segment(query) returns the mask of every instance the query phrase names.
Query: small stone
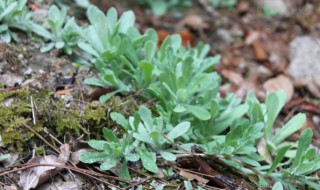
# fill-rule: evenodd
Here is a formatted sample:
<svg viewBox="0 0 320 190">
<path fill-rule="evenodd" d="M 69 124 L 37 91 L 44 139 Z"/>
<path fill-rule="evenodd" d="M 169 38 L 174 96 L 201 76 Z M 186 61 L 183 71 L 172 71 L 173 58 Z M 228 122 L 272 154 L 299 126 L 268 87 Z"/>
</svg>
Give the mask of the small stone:
<svg viewBox="0 0 320 190">
<path fill-rule="evenodd" d="M 307 86 L 312 94 L 317 97 L 320 97 L 320 49 L 319 42 L 320 44 L 320 39 L 309 36 L 299 36 L 294 38 L 290 44 L 290 50 L 289 56 L 290 64 L 287 70 L 288 72 L 293 78 L 296 86 Z"/>
<path fill-rule="evenodd" d="M 17 54 L 19 55 L 17 56 L 19 60 L 20 60 L 24 59 L 24 55 L 20 53 L 21 54 Z"/>
<path fill-rule="evenodd" d="M 31 75 L 33 70 L 29 67 L 28 67 L 26 71 L 23 72 L 24 75 Z"/>
<path fill-rule="evenodd" d="M 217 36 L 222 39 L 225 43 L 230 44 L 234 41 L 234 40 L 230 31 L 225 29 L 221 29 L 221 28 L 217 30 Z"/>
</svg>

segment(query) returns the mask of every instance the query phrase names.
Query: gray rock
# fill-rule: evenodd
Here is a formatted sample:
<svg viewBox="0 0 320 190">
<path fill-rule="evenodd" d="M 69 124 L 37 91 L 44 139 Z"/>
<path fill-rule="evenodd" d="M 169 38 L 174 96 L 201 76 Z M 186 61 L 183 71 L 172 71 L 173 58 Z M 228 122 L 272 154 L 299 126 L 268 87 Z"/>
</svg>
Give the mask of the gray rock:
<svg viewBox="0 0 320 190">
<path fill-rule="evenodd" d="M 308 36 L 300 36 L 295 38 L 294 38 L 290 44 L 289 56 L 290 64 L 287 69 L 288 73 L 292 76 L 296 85 L 302 85 L 307 86 L 311 93 L 316 96 L 320 98 L 320 39 L 315 38 Z"/>
</svg>

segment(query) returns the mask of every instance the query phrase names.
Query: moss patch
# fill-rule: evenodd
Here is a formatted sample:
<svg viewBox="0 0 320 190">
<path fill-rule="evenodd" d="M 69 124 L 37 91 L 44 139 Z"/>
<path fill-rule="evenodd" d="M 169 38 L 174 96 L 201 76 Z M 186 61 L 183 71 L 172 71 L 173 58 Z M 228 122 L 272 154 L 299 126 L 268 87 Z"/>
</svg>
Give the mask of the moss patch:
<svg viewBox="0 0 320 190">
<path fill-rule="evenodd" d="M 1 144 L 8 145 L 6 144 L 15 145 L 17 149 L 21 149 L 24 142 L 30 139 L 33 135 L 26 130 L 23 126 L 23 124 L 27 124 L 30 120 L 32 113 L 29 98 L 29 92 L 25 90 L 16 90 L 14 91 L 4 92 L 0 92 L 0 133 L 2 140 Z"/>
<path fill-rule="evenodd" d="M 0 144 L 8 148 L 10 147 L 16 150 L 29 150 L 25 147 L 35 144 L 43 144 L 34 134 L 23 126 L 28 125 L 41 135 L 45 137 L 44 128 L 47 128 L 50 133 L 62 142 L 70 140 L 65 137 L 76 137 L 84 134 L 86 139 L 102 139 L 102 128 L 105 127 L 111 128 L 120 138 L 123 133 L 122 128 L 108 118 L 111 112 L 119 112 L 128 117 L 137 111 L 139 105 L 144 103 L 139 98 L 131 94 L 126 96 L 113 96 L 107 103 L 93 102 L 90 103 L 78 101 L 73 101 L 67 106 L 63 99 L 55 97 L 54 93 L 48 90 L 44 90 L 33 92 L 23 89 L 5 92 L 0 92 L 0 135 L 2 139 Z M 31 96 L 33 101 L 34 117 L 32 113 Z M 33 123 L 35 118 L 36 125 Z"/>
</svg>

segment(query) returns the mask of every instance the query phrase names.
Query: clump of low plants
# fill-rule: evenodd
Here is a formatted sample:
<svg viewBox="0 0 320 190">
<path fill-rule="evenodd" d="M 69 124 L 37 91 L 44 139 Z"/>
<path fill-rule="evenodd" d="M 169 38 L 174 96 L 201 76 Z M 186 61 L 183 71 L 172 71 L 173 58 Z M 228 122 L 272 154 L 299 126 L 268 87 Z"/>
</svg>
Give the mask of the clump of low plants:
<svg viewBox="0 0 320 190">
<path fill-rule="evenodd" d="M 319 169 L 320 156 L 316 155 L 316 149 L 309 148 L 312 138 L 312 131 L 308 129 L 303 132 L 298 142 L 288 142 L 284 140 L 301 128 L 306 119 L 305 115 L 297 114 L 275 133 L 273 127 L 276 119 L 285 102 L 285 92 L 268 93 L 265 104 L 259 102 L 252 92 L 248 94 L 245 103 L 231 93 L 227 93 L 224 98 L 219 94 L 220 76 L 213 70 L 215 65 L 219 60 L 219 56 L 207 57 L 210 47 L 206 45 L 200 45 L 196 48 L 187 49 L 182 46 L 180 37 L 175 35 L 167 37 L 158 50 L 157 39 L 153 30 L 149 30 L 144 34 L 140 34 L 134 26 L 134 16 L 132 12 L 125 12 L 119 20 L 115 9 L 110 9 L 105 16 L 98 8 L 88 7 L 88 17 L 91 24 L 83 29 L 75 27 L 79 33 L 86 41 L 77 45 L 93 57 L 96 69 L 99 73 L 99 79 L 86 79 L 86 84 L 119 89 L 104 96 L 100 100 L 105 101 L 116 92 L 141 91 L 145 99 L 154 99 L 156 106 L 156 119 L 152 116 L 151 111 L 144 107 L 140 107 L 139 111 L 127 119 L 122 114 L 112 113 L 111 116 L 125 131 L 124 139 L 118 139 L 109 129 L 104 129 L 104 140 L 98 142 L 90 141 L 91 146 L 100 151 L 93 153 L 86 153 L 80 158 L 85 163 L 102 162 L 101 169 L 109 169 L 121 162 L 122 166 L 129 161 L 136 161 L 140 159 L 145 169 L 152 172 L 157 172 L 156 154 L 169 161 L 174 161 L 176 156 L 182 152 L 171 146 L 173 141 L 190 152 L 193 146 L 201 147 L 206 155 L 213 155 L 218 157 L 226 164 L 244 174 L 258 187 L 264 187 L 271 188 L 276 181 L 274 188 L 280 189 L 284 188 L 295 189 L 304 184 L 317 189 L 319 179 L 310 175 Z M 262 140 L 265 142 L 264 153 L 257 151 L 257 143 Z M 124 170 L 121 176 L 129 176 L 128 171 Z M 127 158 L 122 162 L 121 157 Z"/>
<path fill-rule="evenodd" d="M 70 55 L 72 52 L 73 48 L 75 48 L 77 44 L 79 39 L 79 35 L 73 30 L 72 25 L 75 25 L 75 21 L 73 17 L 71 18 L 67 18 L 67 9 L 68 8 L 64 7 L 61 9 L 54 5 L 52 5 L 49 10 L 48 14 L 48 18 L 47 22 L 51 31 L 51 33 L 46 31 L 43 35 L 43 36 L 47 36 L 47 38 L 51 41 L 45 45 L 41 48 L 41 52 L 45 52 L 49 51 L 54 48 L 63 50 L 65 53 Z"/>
<path fill-rule="evenodd" d="M 27 11 L 27 5 L 26 7 L 27 0 L 1 0 L 0 3 L 0 33 L 2 40 L 6 42 L 10 42 L 12 38 L 13 39 L 18 42 L 18 39 L 17 34 L 13 31 L 18 30 L 19 30 L 27 32 L 33 32 L 38 33 L 38 32 L 43 30 L 41 27 L 32 20 L 32 13 Z"/>
</svg>

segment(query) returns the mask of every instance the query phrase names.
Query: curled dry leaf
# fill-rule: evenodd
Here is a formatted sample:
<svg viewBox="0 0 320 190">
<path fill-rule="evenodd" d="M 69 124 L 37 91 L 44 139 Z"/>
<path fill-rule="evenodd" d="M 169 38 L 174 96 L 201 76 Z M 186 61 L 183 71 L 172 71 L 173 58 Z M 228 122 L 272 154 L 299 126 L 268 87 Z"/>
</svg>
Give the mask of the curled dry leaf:
<svg viewBox="0 0 320 190">
<path fill-rule="evenodd" d="M 23 171 L 20 176 L 20 180 L 19 183 L 23 190 L 28 190 L 34 188 L 50 179 L 55 175 L 64 169 L 62 168 L 58 168 L 53 165 L 65 165 L 68 160 L 70 153 L 69 145 L 62 145 L 60 149 L 61 149 L 61 154 L 57 157 L 53 155 L 50 155 L 41 157 L 37 157 L 32 159 L 28 161 L 28 164 L 49 164 L 53 166 L 42 166 L 32 167 Z"/>
<path fill-rule="evenodd" d="M 263 85 L 264 89 L 268 92 L 275 92 L 280 90 L 284 90 L 286 93 L 286 102 L 288 102 L 292 99 L 294 91 L 294 87 L 292 81 L 287 77 L 283 75 L 279 75 L 278 77 L 267 80 Z"/>
</svg>

